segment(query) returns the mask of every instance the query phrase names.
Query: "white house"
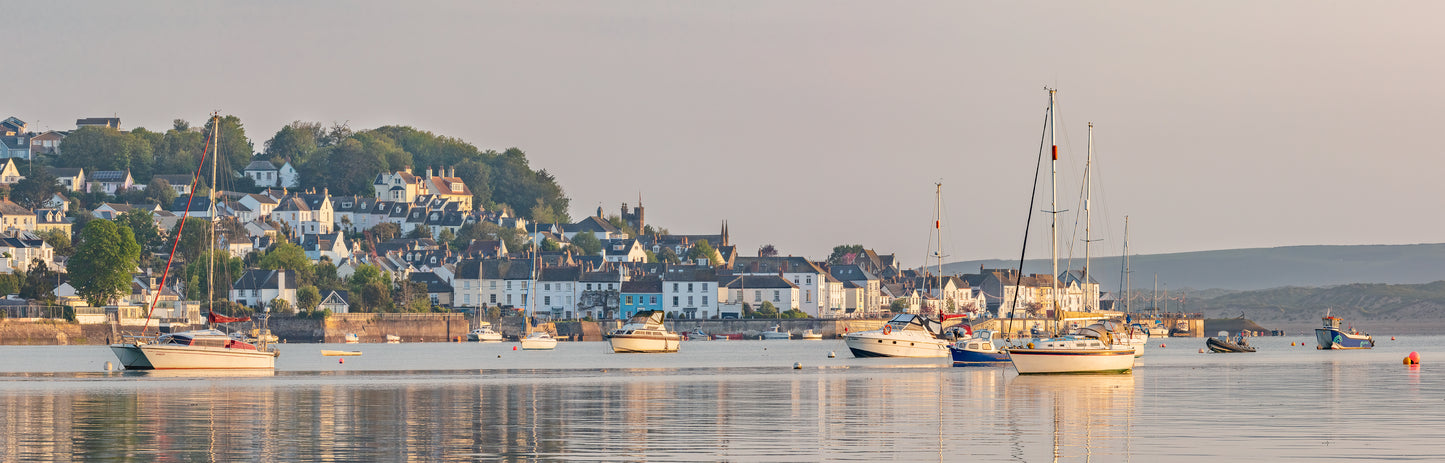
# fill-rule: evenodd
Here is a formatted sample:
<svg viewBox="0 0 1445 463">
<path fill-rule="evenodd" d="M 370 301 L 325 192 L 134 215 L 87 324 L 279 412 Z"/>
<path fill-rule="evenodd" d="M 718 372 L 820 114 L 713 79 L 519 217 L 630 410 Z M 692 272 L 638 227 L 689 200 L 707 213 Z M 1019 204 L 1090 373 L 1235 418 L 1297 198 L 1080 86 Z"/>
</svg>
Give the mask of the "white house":
<svg viewBox="0 0 1445 463">
<path fill-rule="evenodd" d="M 662 306 L 664 311 L 677 313 L 681 318 L 708 318 L 718 314 L 717 298 L 717 278 L 715 270 L 706 266 L 680 265 L 668 267 L 662 275 L 663 285 L 663 295 Z"/>
<path fill-rule="evenodd" d="M 738 257 L 734 263 L 734 273 L 741 275 L 778 275 L 790 282 L 799 290 L 799 309 L 814 317 L 832 317 L 837 315 L 826 309 L 831 307 L 829 298 L 831 294 L 825 290 L 828 272 L 806 258 L 790 256 L 785 257 L 775 256 L 773 257 Z"/>
<path fill-rule="evenodd" d="M 285 300 L 292 308 L 296 307 L 296 293 L 297 285 L 295 272 L 290 272 L 283 270 L 270 270 L 252 269 L 246 271 L 233 285 L 230 295 L 231 300 L 239 304 L 257 308 L 265 307 L 273 299 Z"/>
<path fill-rule="evenodd" d="M 647 262 L 646 251 L 637 239 L 630 239 L 602 240 L 601 242 L 603 246 L 603 256 L 607 262 Z"/>
<path fill-rule="evenodd" d="M 739 306 L 743 303 L 747 303 L 756 312 L 764 302 L 772 304 L 779 313 L 794 309 L 801 310 L 799 300 L 799 288 L 788 280 L 777 275 L 743 275 L 732 278 L 719 293 L 719 297 L 725 297 L 724 303 L 730 306 Z"/>
</svg>

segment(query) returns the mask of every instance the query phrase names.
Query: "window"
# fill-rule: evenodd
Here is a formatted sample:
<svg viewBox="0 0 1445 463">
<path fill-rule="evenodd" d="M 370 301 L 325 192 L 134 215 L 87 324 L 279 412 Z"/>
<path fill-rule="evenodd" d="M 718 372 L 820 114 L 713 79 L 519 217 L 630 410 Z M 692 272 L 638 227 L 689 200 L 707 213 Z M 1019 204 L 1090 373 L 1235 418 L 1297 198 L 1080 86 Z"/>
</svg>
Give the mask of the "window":
<svg viewBox="0 0 1445 463">
<path fill-rule="evenodd" d="M 494 304 L 498 301 L 497 300 L 496 294 L 491 294 L 490 297 L 490 301 L 493 305 Z"/>
<path fill-rule="evenodd" d="M 633 296 L 626 296 L 625 300 L 626 300 L 625 304 L 633 304 Z"/>
<path fill-rule="evenodd" d="M 544 299 L 544 305 L 551 305 L 550 298 L 550 296 L 545 296 Z"/>
<path fill-rule="evenodd" d="M 650 296 L 650 304 L 654 304 L 654 305 L 658 303 L 657 296 L 653 295 L 655 296 Z"/>
<path fill-rule="evenodd" d="M 762 300 L 761 291 L 759 290 L 755 290 L 754 298 L 755 302 L 759 302 Z"/>
<path fill-rule="evenodd" d="M 494 280 L 490 281 L 490 289 L 496 290 L 496 282 L 497 281 Z"/>
<path fill-rule="evenodd" d="M 688 292 L 692 292 L 693 290 L 693 284 L 688 282 L 687 289 Z"/>
<path fill-rule="evenodd" d="M 469 295 L 464 295 L 464 304 L 470 304 L 470 295 L 468 294 Z"/>
<path fill-rule="evenodd" d="M 507 294 L 506 299 L 506 303 L 509 305 L 511 305 L 513 300 L 512 294 Z"/>
<path fill-rule="evenodd" d="M 506 284 L 506 289 L 510 290 L 513 289 L 512 286 L 513 281 L 507 281 Z"/>
<path fill-rule="evenodd" d="M 811 285 L 812 284 L 812 280 L 811 275 L 805 277 L 805 281 L 807 285 Z"/>
<path fill-rule="evenodd" d="M 672 306 L 676 307 L 677 306 L 679 305 L 679 298 L 678 296 L 674 296 L 672 300 Z"/>
<path fill-rule="evenodd" d="M 702 291 L 707 291 L 708 289 L 708 284 L 706 283 L 702 283 Z"/>
<path fill-rule="evenodd" d="M 692 296 L 688 296 L 688 306 L 690 307 L 694 305 L 694 297 Z"/>
<path fill-rule="evenodd" d="M 702 296 L 702 306 L 705 307 L 709 305 L 709 300 L 708 296 Z"/>
<path fill-rule="evenodd" d="M 550 291 L 551 290 L 551 286 L 550 283 L 546 283 L 545 285 L 544 283 L 544 290 Z"/>
<path fill-rule="evenodd" d="M 673 286 L 672 290 L 675 292 L 679 291 L 679 284 L 677 283 L 675 283 L 671 286 Z"/>
<path fill-rule="evenodd" d="M 585 287 L 588 291 L 592 290 L 592 285 L 591 283 L 587 283 Z"/>
<path fill-rule="evenodd" d="M 806 292 L 805 290 L 805 302 L 812 302 L 811 294 L 811 290 L 807 290 Z"/>
<path fill-rule="evenodd" d="M 780 302 L 780 291 L 776 290 L 774 290 L 773 295 L 773 301 L 776 302 Z"/>
</svg>

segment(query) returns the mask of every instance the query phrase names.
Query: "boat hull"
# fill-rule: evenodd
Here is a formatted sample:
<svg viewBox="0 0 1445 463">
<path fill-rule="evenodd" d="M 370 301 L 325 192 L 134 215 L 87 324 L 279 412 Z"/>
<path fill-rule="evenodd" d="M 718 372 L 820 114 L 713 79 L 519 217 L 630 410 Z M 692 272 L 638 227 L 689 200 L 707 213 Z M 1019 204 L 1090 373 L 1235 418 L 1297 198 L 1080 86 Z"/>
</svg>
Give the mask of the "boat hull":
<svg viewBox="0 0 1445 463">
<path fill-rule="evenodd" d="M 277 352 L 209 347 L 169 345 L 151 345 L 115 344 L 110 346 L 124 368 L 132 370 L 177 369 L 274 369 Z"/>
<path fill-rule="evenodd" d="M 649 335 L 608 335 L 607 340 L 614 353 L 673 353 L 678 352 L 680 345 L 680 336 L 673 334 L 663 336 Z"/>
<path fill-rule="evenodd" d="M 1133 369 L 1135 359 L 1132 348 L 1118 349 L 1009 349 L 1009 356 L 1019 374 L 1128 373 Z"/>
<path fill-rule="evenodd" d="M 1371 335 L 1345 332 L 1341 330 L 1334 329 L 1318 328 L 1316 331 L 1318 345 L 1317 349 L 1370 349 L 1374 347 L 1374 343 Z"/>
<path fill-rule="evenodd" d="M 1216 338 L 1209 338 L 1206 342 L 1207 346 L 1212 352 L 1219 353 L 1249 353 L 1256 352 L 1255 347 L 1245 346 L 1241 346 L 1232 342 L 1222 341 Z"/>
<path fill-rule="evenodd" d="M 972 350 L 949 345 L 949 349 L 953 362 L 953 366 L 978 366 L 997 365 L 1010 363 L 1010 358 L 1008 353 L 1004 351 L 992 351 Z"/>
<path fill-rule="evenodd" d="M 892 337 L 880 333 L 866 332 L 845 336 L 845 343 L 855 357 L 863 358 L 874 357 L 940 358 L 949 356 L 949 352 L 946 341 L 935 339 L 928 339 L 904 337 Z"/>
</svg>

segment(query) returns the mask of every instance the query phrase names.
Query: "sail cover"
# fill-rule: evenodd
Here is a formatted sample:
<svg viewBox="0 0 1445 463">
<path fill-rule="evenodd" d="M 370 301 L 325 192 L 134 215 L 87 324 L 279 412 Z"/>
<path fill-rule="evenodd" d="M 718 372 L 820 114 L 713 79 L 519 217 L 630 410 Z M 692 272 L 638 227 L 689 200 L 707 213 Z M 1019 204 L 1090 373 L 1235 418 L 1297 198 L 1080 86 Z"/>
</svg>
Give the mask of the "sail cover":
<svg viewBox="0 0 1445 463">
<path fill-rule="evenodd" d="M 251 321 L 251 317 L 229 317 L 212 312 L 208 312 L 208 321 L 211 323 L 223 323 L 246 322 Z"/>
</svg>

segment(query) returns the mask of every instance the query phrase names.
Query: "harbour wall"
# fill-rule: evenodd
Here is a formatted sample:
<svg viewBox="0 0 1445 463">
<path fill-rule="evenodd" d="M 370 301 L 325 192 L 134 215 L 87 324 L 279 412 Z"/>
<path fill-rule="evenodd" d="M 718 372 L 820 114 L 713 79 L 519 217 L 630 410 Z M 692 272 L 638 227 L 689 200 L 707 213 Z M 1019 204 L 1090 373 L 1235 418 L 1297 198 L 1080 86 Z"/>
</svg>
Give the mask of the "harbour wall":
<svg viewBox="0 0 1445 463">
<path fill-rule="evenodd" d="M 111 327 L 107 324 L 83 325 L 69 322 L 53 320 L 0 320 L 0 345 L 105 345 L 113 341 Z"/>
<path fill-rule="evenodd" d="M 397 336 L 404 342 L 443 342 L 453 340 L 458 336 L 464 337 L 470 328 L 467 319 L 461 314 L 358 313 L 346 314 L 334 314 L 322 320 L 305 318 L 273 317 L 268 321 L 272 333 L 285 342 L 312 342 L 343 343 L 347 334 L 355 334 L 362 343 L 384 343 L 387 335 Z"/>
</svg>

